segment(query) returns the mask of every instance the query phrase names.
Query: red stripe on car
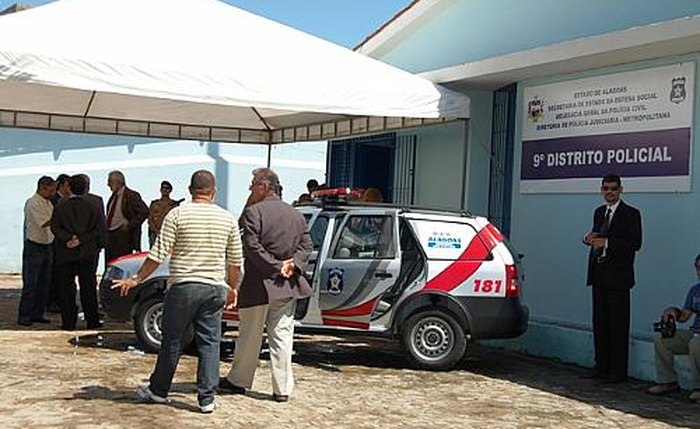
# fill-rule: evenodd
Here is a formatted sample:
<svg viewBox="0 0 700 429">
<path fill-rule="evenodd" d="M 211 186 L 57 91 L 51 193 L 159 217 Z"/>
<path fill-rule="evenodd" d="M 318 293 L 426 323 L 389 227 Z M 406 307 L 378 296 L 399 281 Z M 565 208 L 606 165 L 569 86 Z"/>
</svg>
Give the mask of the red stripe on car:
<svg viewBox="0 0 700 429">
<path fill-rule="evenodd" d="M 360 329 L 369 329 L 369 323 L 364 322 L 350 321 L 346 321 L 331 319 L 325 319 L 324 317 L 323 321 L 324 325 L 338 326 L 343 327 L 348 327 Z"/>
<path fill-rule="evenodd" d="M 498 243 L 498 239 L 488 227 L 483 227 L 476 236 L 474 236 L 465 250 L 456 261 L 452 263 L 444 270 L 427 282 L 424 289 L 433 290 L 451 291 L 457 287 L 477 271 L 489 253 Z"/>
<path fill-rule="evenodd" d="M 375 304 L 380 297 L 376 297 L 358 306 L 346 309 L 338 310 L 322 310 L 321 312 L 322 316 L 347 317 L 354 316 L 358 316 L 369 315 L 374 309 Z"/>
</svg>

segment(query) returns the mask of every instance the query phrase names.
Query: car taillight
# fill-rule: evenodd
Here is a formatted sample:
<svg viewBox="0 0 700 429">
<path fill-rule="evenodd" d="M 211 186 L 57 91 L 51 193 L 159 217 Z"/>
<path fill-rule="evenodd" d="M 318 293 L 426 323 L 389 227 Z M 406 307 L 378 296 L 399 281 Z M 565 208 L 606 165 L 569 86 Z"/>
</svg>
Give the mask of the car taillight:
<svg viewBox="0 0 700 429">
<path fill-rule="evenodd" d="M 506 265 L 506 297 L 511 298 L 516 298 L 519 296 L 520 288 L 520 282 L 518 276 L 517 269 L 515 265 Z"/>
</svg>

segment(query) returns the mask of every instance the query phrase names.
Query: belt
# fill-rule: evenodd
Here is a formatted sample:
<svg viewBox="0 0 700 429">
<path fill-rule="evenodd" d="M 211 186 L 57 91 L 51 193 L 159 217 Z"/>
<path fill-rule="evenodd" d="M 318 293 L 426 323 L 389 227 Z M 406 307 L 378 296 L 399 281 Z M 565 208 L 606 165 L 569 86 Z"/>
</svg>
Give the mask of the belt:
<svg viewBox="0 0 700 429">
<path fill-rule="evenodd" d="M 40 243 L 27 239 L 26 238 L 26 242 L 27 242 L 30 244 L 37 246 L 49 246 L 53 244 L 53 242 L 49 243 Z"/>
</svg>

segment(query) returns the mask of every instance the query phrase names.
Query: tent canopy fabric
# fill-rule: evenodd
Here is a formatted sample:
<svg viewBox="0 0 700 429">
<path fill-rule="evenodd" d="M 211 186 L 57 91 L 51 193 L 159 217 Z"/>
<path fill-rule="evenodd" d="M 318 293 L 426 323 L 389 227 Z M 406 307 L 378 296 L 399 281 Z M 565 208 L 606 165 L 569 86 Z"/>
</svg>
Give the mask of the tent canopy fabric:
<svg viewBox="0 0 700 429">
<path fill-rule="evenodd" d="M 0 126 L 202 140 L 265 143 L 327 139 L 469 117 L 469 98 L 429 81 L 318 38 L 216 0 L 61 0 L 44 6 L 0 17 Z"/>
</svg>

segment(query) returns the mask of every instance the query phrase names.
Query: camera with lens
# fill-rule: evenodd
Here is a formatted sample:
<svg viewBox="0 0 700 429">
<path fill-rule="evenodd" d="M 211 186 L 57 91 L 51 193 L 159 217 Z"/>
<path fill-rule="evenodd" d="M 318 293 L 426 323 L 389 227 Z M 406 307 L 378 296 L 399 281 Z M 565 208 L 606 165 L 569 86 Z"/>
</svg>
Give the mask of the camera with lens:
<svg viewBox="0 0 700 429">
<path fill-rule="evenodd" d="M 653 323 L 653 331 L 661 334 L 662 338 L 671 338 L 675 335 L 676 329 L 676 324 L 674 316 L 668 316 L 666 319 L 662 316 L 659 322 Z"/>
</svg>

